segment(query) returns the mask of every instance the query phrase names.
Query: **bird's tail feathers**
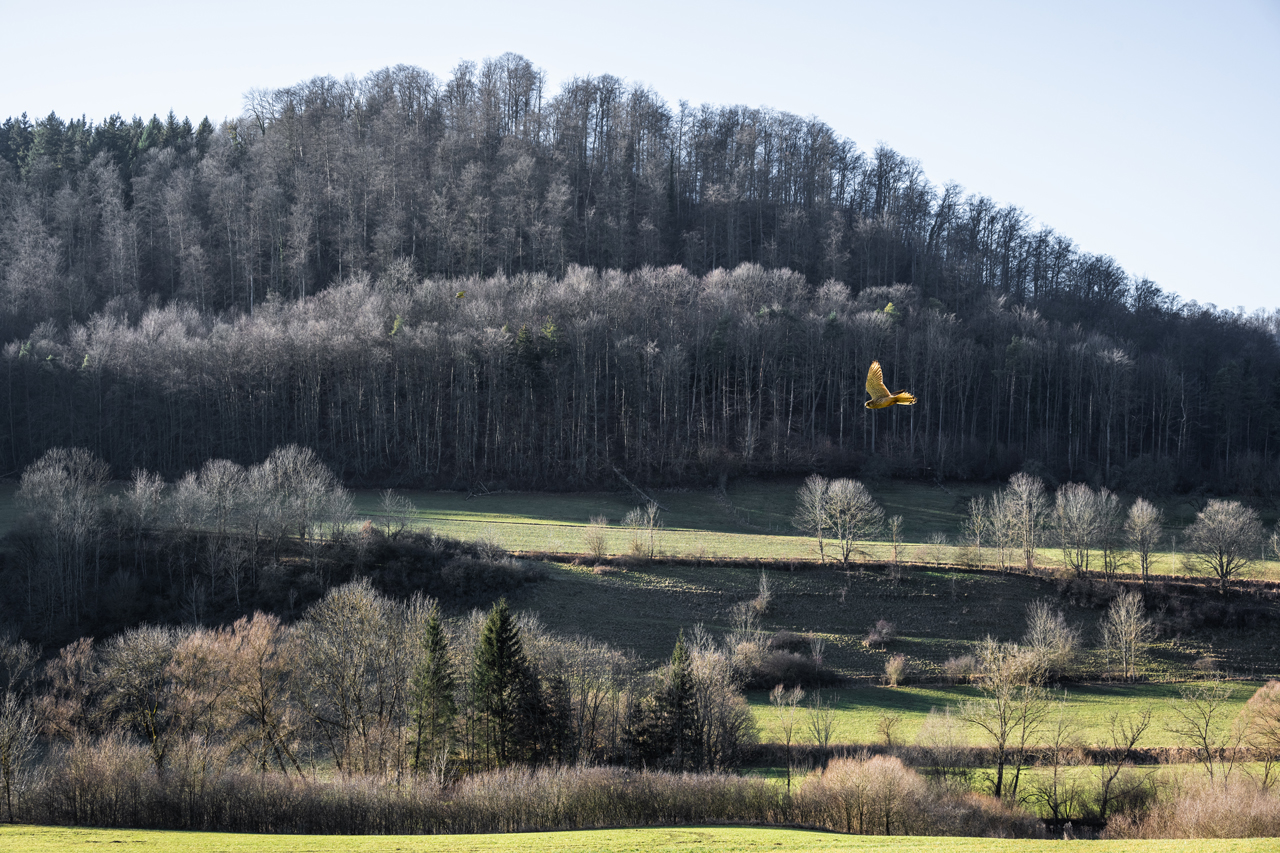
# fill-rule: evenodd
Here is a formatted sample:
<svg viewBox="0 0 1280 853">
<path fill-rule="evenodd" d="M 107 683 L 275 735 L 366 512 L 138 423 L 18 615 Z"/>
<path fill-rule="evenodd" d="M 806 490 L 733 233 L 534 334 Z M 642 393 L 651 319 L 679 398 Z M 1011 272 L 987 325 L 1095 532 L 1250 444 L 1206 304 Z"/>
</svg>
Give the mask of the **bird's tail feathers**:
<svg viewBox="0 0 1280 853">
<path fill-rule="evenodd" d="M 901 405 L 911 405 L 917 402 L 916 398 L 911 394 L 905 391 L 902 391 L 892 396 L 893 403 Z"/>
</svg>

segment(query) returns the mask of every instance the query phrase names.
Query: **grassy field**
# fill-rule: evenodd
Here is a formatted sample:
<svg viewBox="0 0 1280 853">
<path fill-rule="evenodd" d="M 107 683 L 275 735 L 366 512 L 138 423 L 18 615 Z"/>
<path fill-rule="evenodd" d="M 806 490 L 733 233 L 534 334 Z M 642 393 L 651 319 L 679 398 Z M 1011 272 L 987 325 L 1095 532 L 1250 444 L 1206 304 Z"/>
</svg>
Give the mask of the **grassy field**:
<svg viewBox="0 0 1280 853">
<path fill-rule="evenodd" d="M 1149 841 L 1061 841 L 912 837 L 850 836 L 816 831 L 746 827 L 698 827 L 622 829 L 491 835 L 415 836 L 305 836 L 86 829 L 52 827 L 0 826 L 0 848 L 10 853 L 61 853 L 79 850 L 102 850 L 104 845 L 125 844 L 129 850 L 149 849 L 188 853 L 398 853 L 531 853 L 551 850 L 584 853 L 603 850 L 612 853 L 684 853 L 688 851 L 714 850 L 724 853 L 849 851 L 853 853 L 1048 853 L 1071 850 L 1095 853 L 1191 853 L 1258 853 L 1275 850 L 1276 839 L 1171 840 Z"/>
<path fill-rule="evenodd" d="M 722 495 L 708 489 L 655 493 L 665 508 L 656 541 L 658 553 L 697 560 L 694 565 L 677 565 L 658 559 L 605 568 L 551 562 L 545 578 L 514 593 L 512 603 L 560 633 L 586 635 L 635 652 L 650 666 L 668 660 L 678 632 L 702 625 L 717 637 L 730 631 L 734 606 L 757 596 L 764 577 L 773 595 L 760 627 L 770 637 L 783 633 L 822 638 L 825 667 L 844 679 L 845 686 L 822 691 L 836 712 L 836 743 L 876 743 L 879 718 L 886 713 L 901 717 L 894 733 L 896 743 L 913 743 L 931 708 L 952 707 L 976 694 L 973 688 L 934 686 L 947 659 L 971 651 L 974 641 L 986 636 L 1015 641 L 1024 633 L 1027 605 L 1047 598 L 1080 630 L 1085 649 L 1097 647 L 1101 609 L 1072 601 L 1055 580 L 956 568 L 960 549 L 945 548 L 938 567 L 925 543 L 937 532 L 956 540 L 970 497 L 990 491 L 981 487 L 887 482 L 872 487 L 887 514 L 905 518 L 902 559 L 920 563 L 894 579 L 881 567 L 814 565 L 814 541 L 790 528 L 797 480 L 741 480 Z M 174 851 L 443 851 L 606 850 L 610 851 L 757 850 L 1032 851 L 1061 849 L 1065 843 L 982 839 L 863 838 L 794 830 L 721 827 L 433 837 L 299 837 L 2 827 L 0 851 L 67 851 L 107 843 L 141 844 Z M 408 492 L 418 509 L 411 526 L 467 540 L 486 539 L 516 552 L 586 553 L 585 535 L 592 516 L 608 517 L 607 551 L 626 555 L 634 534 L 617 526 L 623 515 L 641 502 L 634 494 L 615 492 L 563 494 L 504 493 L 472 498 L 453 492 Z M 1104 743 L 1108 714 L 1151 708 L 1154 720 L 1141 747 L 1177 746 L 1167 727 L 1178 685 L 1198 659 L 1212 655 L 1249 680 L 1238 683 L 1227 717 L 1234 717 L 1262 678 L 1280 677 L 1280 639 L 1274 632 L 1218 630 L 1163 638 L 1151 648 L 1143 672 L 1154 684 L 1069 686 L 1065 696 L 1087 743 Z M 1069 842 L 1098 851 L 1271 850 L 1275 841 Z M 764 691 L 747 694 L 766 742 L 780 740 L 780 722 Z M 879 685 L 888 656 L 906 654 L 913 684 L 893 689 Z M 0 483 L 0 534 L 16 521 L 15 483 Z M 881 619 L 893 622 L 897 637 L 884 647 L 868 647 L 863 639 Z M 379 519 L 379 493 L 356 492 L 357 512 Z M 733 567 L 715 563 L 715 558 L 782 560 L 764 572 L 759 566 Z M 1166 505 L 1175 529 L 1194 518 L 1194 506 Z M 1085 652 L 1084 669 L 1099 673 L 1108 667 L 1098 652 Z M 807 744 L 805 709 L 800 710 L 794 741 Z M 1264 563 L 1253 574 L 1280 577 L 1280 564 Z M 888 560 L 889 545 L 870 545 L 872 558 Z M 1045 549 L 1042 562 L 1053 564 L 1057 552 Z"/>
<path fill-rule="evenodd" d="M 813 564 L 814 542 L 789 527 L 798 479 L 739 478 L 723 495 L 710 489 L 657 492 L 665 510 L 656 541 L 658 551 L 695 559 L 759 557 L 794 559 L 793 572 L 771 568 L 766 574 L 774 599 L 760 626 L 771 634 L 781 631 L 818 635 L 825 643 L 825 665 L 836 673 L 866 685 L 879 681 L 890 654 L 906 654 L 914 681 L 937 681 L 948 658 L 969 652 L 982 636 L 1014 641 L 1023 635 L 1027 604 L 1047 598 L 1080 630 L 1084 647 L 1097 647 L 1101 609 L 1071 603 L 1054 580 L 918 564 L 894 581 L 881 569 Z M 713 564 L 673 565 L 660 558 L 597 574 L 590 565 L 550 564 L 547 579 L 516 593 L 512 604 L 535 613 L 560 633 L 587 635 L 632 650 L 654 664 L 668 658 L 678 632 L 702 624 L 715 635 L 729 630 L 733 605 L 757 596 L 761 570 Z M 502 493 L 472 498 L 456 492 L 405 492 L 418 508 L 412 524 L 464 539 L 490 539 L 512 550 L 582 553 L 589 519 L 600 514 L 610 519 L 609 551 L 628 553 L 632 532 L 617 527 L 618 520 L 640 500 L 630 492 L 562 493 Z M 1216 630 L 1163 638 L 1152 650 L 1143 672 L 1153 682 L 1188 678 L 1193 662 L 1211 654 L 1237 675 L 1252 678 L 1280 677 L 1280 639 L 1271 632 Z M 903 559 L 923 558 L 921 542 L 937 531 L 954 537 L 964 519 L 969 498 L 989 490 L 977 484 L 873 483 L 873 492 L 888 512 L 905 518 Z M 886 647 L 867 648 L 862 641 L 882 618 L 895 624 L 898 637 Z M 14 519 L 14 482 L 0 483 L 0 530 Z M 358 512 L 378 519 L 379 493 L 368 491 L 355 493 Z M 1102 673 L 1108 665 L 1095 654 L 1084 661 L 1086 672 Z M 1191 507 L 1165 509 L 1185 521 Z M 888 545 L 873 546 L 877 556 L 887 557 Z"/>
<path fill-rule="evenodd" d="M 834 742 L 867 743 L 883 742 L 876 729 L 881 715 L 896 715 L 901 719 L 894 731 L 895 743 L 913 744 L 931 709 L 955 708 L 963 701 L 980 695 L 974 687 L 911 686 L 895 688 L 863 687 L 822 691 L 823 702 L 835 709 Z M 1091 744 L 1105 744 L 1109 733 L 1108 721 L 1112 713 L 1135 714 L 1150 709 L 1152 722 L 1138 746 L 1144 748 L 1181 746 L 1181 740 L 1167 729 L 1177 718 L 1171 702 L 1179 698 L 1180 684 L 1141 684 L 1137 685 L 1075 685 L 1058 694 L 1079 728 L 1079 740 Z M 782 725 L 776 708 L 770 704 L 765 691 L 754 691 L 747 694 L 760 728 L 762 742 L 781 742 Z M 1229 724 L 1258 687 L 1258 683 L 1242 682 L 1233 686 L 1233 695 L 1223 716 L 1224 726 Z M 799 744 L 813 742 L 807 730 L 808 712 L 801 707 L 793 736 Z M 964 730 L 974 746 L 983 744 L 972 732 Z"/>
<path fill-rule="evenodd" d="M 601 515 L 611 522 L 606 537 L 609 554 L 629 554 L 633 533 L 618 526 L 625 513 L 643 501 L 631 492 L 548 493 L 501 493 L 470 498 L 459 492 L 403 492 L 419 508 L 415 526 L 429 527 L 441 534 L 464 539 L 487 538 L 511 550 L 562 553 L 587 553 L 584 537 L 591 517 Z M 810 560 L 818 557 L 815 542 L 790 525 L 800 478 L 759 479 L 743 478 L 730 485 L 723 496 L 710 489 L 653 492 L 664 509 L 655 542 L 659 553 L 679 557 L 753 557 L 784 560 Z M 940 532 L 952 543 L 959 541 L 970 498 L 990 494 L 994 486 L 883 481 L 870 485 L 887 518 L 899 514 L 903 519 L 903 542 L 898 557 L 904 561 L 927 562 L 935 558 L 930 538 Z M 1176 536 L 1195 518 L 1196 504 L 1190 500 L 1170 499 L 1162 504 L 1169 523 L 1165 531 Z M 1157 556 L 1154 571 L 1158 574 L 1185 574 L 1181 555 L 1167 550 Z M 356 492 L 356 505 L 360 515 L 379 518 L 379 493 Z M 1280 562 L 1259 560 L 1245 576 L 1280 580 Z M 1057 548 L 1041 548 L 1037 564 L 1047 567 L 1060 567 L 1063 561 Z M 882 541 L 865 545 L 869 559 L 889 560 L 892 549 Z M 937 553 L 944 562 L 959 563 L 962 550 L 954 545 L 943 546 Z M 984 560 L 994 561 L 994 552 L 984 551 Z"/>
<path fill-rule="evenodd" d="M 614 555 L 630 553 L 633 533 L 618 526 L 626 513 L 643 501 L 633 492 L 530 493 L 504 492 L 468 498 L 465 493 L 441 491 L 402 491 L 418 508 L 412 527 L 430 528 L 443 535 L 469 540 L 484 538 L 517 552 L 586 553 L 585 535 L 592 516 L 605 516 L 611 524 L 606 534 L 607 550 Z M 815 542 L 791 526 L 799 477 L 763 478 L 743 477 L 730 484 L 723 495 L 709 488 L 653 491 L 662 508 L 662 527 L 655 536 L 656 549 L 662 554 L 679 557 L 809 560 L 817 557 Z M 992 494 L 995 484 L 876 481 L 868 485 L 888 516 L 902 516 L 904 541 L 899 556 L 903 561 L 928 562 L 936 555 L 949 564 L 959 562 L 962 554 L 953 544 L 937 550 L 927 545 L 934 534 L 943 533 L 952 544 L 959 540 L 970 497 Z M 1162 502 L 1170 534 L 1177 534 L 1194 519 L 1197 505 L 1192 499 L 1176 498 Z M 0 536 L 11 529 L 18 515 L 14 499 L 16 481 L 0 481 Z M 379 491 L 359 490 L 352 493 L 359 516 L 377 520 L 381 517 Z M 1165 574 L 1184 574 L 1180 555 L 1166 551 L 1157 556 L 1155 572 Z M 1280 562 L 1260 560 L 1245 576 L 1280 579 Z M 888 560 L 892 549 L 882 542 L 865 545 L 869 559 Z M 1042 548 L 1038 562 L 1047 568 L 1062 565 L 1057 549 Z M 1275 521 L 1273 509 L 1264 519 L 1269 525 Z M 995 560 L 994 553 L 983 552 L 984 561 Z"/>
</svg>

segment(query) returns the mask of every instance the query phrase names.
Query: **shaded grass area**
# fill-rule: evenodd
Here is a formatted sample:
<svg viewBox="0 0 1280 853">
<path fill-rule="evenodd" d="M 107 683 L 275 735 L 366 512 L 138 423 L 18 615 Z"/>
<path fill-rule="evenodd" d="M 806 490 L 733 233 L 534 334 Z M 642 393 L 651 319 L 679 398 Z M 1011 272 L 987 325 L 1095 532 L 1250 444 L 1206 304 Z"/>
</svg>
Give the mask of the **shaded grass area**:
<svg viewBox="0 0 1280 853">
<path fill-rule="evenodd" d="M 128 849 L 148 849 L 190 853 L 376 853 L 407 851 L 462 853 L 523 853 L 535 851 L 608 851 L 612 853 L 676 853 L 680 851 L 713 850 L 729 853 L 753 853 L 766 850 L 805 853 L 812 851 L 855 851 L 861 853 L 1032 853 L 1086 849 L 1098 853 L 1183 853 L 1190 850 L 1211 853 L 1247 853 L 1275 850 L 1275 839 L 1243 839 L 1128 841 L 1069 841 L 912 837 L 854 836 L 806 830 L 750 827 L 694 827 L 596 830 L 494 835 L 391 836 L 305 836 L 115 830 L 52 827 L 0 826 L 0 847 L 11 853 L 50 853 L 80 850 L 101 850 L 106 845 L 128 845 Z"/>
<path fill-rule="evenodd" d="M 895 744 L 914 744 L 931 709 L 956 709 L 962 701 L 980 697 L 978 689 L 971 687 L 908 686 L 895 688 L 867 687 L 822 690 L 822 700 L 836 711 L 833 742 L 863 744 L 883 742 L 876 728 L 882 715 L 897 715 L 900 719 L 894 731 Z M 1079 739 L 1088 744 L 1103 745 L 1109 742 L 1109 721 L 1111 714 L 1134 715 L 1151 710 L 1151 724 L 1138 746 L 1142 748 L 1180 747 L 1183 741 L 1168 730 L 1177 718 L 1173 705 L 1185 684 L 1136 684 L 1132 685 L 1069 685 L 1056 693 L 1079 728 Z M 762 742 L 779 742 L 783 739 L 780 718 L 763 690 L 746 694 L 759 726 Z M 1234 683 L 1232 696 L 1221 718 L 1223 728 L 1228 727 L 1260 684 L 1254 682 Z M 802 708 L 792 737 L 801 744 L 813 742 L 807 728 L 808 713 Z M 974 746 L 986 745 L 967 727 L 963 728 Z"/>
<path fill-rule="evenodd" d="M 1085 648 L 1098 647 L 1103 608 L 1074 602 L 1055 581 L 1021 575 L 958 571 L 911 571 L 897 583 L 880 571 L 843 571 L 833 567 L 802 566 L 793 571 L 770 569 L 764 573 L 774 595 L 760 626 L 769 635 L 785 630 L 801 635 L 816 634 L 825 641 L 824 667 L 864 685 L 880 682 L 888 656 L 899 653 L 907 655 L 911 681 L 940 681 L 946 660 L 972 651 L 974 643 L 987 636 L 1006 641 L 1019 640 L 1026 629 L 1026 606 L 1038 599 L 1048 599 L 1080 631 Z M 671 565 L 654 561 L 597 575 L 589 566 L 553 564 L 546 579 L 521 591 L 512 604 L 538 613 L 547 625 L 560 633 L 586 635 L 635 652 L 653 664 L 668 660 L 678 632 L 701 624 L 716 637 L 731 631 L 733 605 L 756 597 L 762 572 L 758 568 L 717 565 Z M 1193 675 L 1192 665 L 1211 653 L 1233 673 L 1257 679 L 1280 676 L 1279 638 L 1274 631 L 1239 629 L 1163 638 L 1152 647 L 1142 670 L 1148 680 L 1159 681 L 1183 680 Z M 862 642 L 880 619 L 894 623 L 899 637 L 883 648 L 867 648 Z M 1101 652 L 1088 651 L 1082 661 L 1091 681 L 1108 666 Z"/>
</svg>

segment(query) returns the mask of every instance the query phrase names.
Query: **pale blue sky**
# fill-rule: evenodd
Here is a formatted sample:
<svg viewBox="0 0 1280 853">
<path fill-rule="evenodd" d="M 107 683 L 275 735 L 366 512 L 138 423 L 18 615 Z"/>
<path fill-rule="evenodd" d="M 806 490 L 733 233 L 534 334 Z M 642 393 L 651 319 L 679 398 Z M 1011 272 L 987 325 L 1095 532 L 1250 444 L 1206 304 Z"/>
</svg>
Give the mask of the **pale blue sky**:
<svg viewBox="0 0 1280 853">
<path fill-rule="evenodd" d="M 0 13 L 6 35 L 0 115 L 82 115 L 98 122 L 111 113 L 221 118 L 239 113 L 247 89 L 286 86 L 317 75 L 356 76 L 397 63 L 418 65 L 444 78 L 458 61 L 518 52 L 547 72 L 550 95 L 569 77 L 607 73 L 649 86 L 670 103 L 747 104 L 818 117 L 866 151 L 881 142 L 919 161 L 935 185 L 952 181 L 1023 211 L 1076 241 L 1083 251 L 1112 255 L 1129 273 L 1148 276 L 1184 298 L 1228 308 L 1280 308 L 1280 212 L 1280 0 L 1056 2 L 699 2 L 590 3 L 553 0 L 472 4 L 243 0 L 196 4 L 136 0 L 26 4 Z"/>
</svg>

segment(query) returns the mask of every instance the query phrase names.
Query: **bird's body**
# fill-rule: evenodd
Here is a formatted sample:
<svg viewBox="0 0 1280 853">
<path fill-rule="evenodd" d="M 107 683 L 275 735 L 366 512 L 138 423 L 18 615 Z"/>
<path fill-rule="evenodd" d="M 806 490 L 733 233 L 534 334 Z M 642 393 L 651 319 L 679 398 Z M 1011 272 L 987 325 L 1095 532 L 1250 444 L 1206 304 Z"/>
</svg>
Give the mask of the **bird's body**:
<svg viewBox="0 0 1280 853">
<path fill-rule="evenodd" d="M 869 370 L 866 382 L 866 389 L 872 398 L 865 403 L 866 409 L 877 409 L 884 408 L 894 405 L 911 405 L 916 403 L 916 398 L 905 390 L 894 393 L 890 393 L 884 383 L 882 370 L 878 361 L 873 361 Z"/>
</svg>

